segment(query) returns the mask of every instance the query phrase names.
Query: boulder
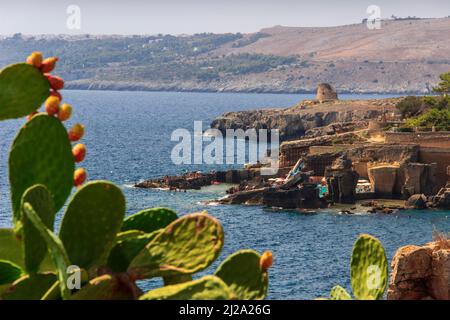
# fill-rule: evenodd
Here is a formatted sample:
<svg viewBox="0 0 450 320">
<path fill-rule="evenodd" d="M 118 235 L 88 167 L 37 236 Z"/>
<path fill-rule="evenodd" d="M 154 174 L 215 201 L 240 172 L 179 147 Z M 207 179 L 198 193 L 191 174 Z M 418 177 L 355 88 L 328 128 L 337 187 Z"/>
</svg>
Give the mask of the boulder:
<svg viewBox="0 0 450 320">
<path fill-rule="evenodd" d="M 415 194 L 408 198 L 408 199 L 405 204 L 405 207 L 409 209 L 419 209 L 419 210 L 428 208 L 427 207 L 427 197 L 423 194 Z"/>
<path fill-rule="evenodd" d="M 442 245 L 435 242 L 424 246 L 406 246 L 398 249 L 392 261 L 391 267 L 392 268 L 387 295 L 388 300 L 416 300 L 425 299 L 450 300 L 450 244 Z"/>
<path fill-rule="evenodd" d="M 387 296 L 387 300 L 415 300 L 422 299 L 429 296 L 426 282 L 423 280 L 429 278 L 432 274 L 431 262 L 432 260 L 432 248 L 409 245 L 398 249 L 391 263 L 391 273 Z"/>
</svg>

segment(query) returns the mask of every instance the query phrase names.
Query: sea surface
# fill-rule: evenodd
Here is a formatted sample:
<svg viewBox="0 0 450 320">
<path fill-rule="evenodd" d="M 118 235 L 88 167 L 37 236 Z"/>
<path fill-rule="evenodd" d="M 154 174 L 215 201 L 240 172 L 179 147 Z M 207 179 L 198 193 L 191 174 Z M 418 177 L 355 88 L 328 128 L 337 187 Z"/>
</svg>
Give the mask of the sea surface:
<svg viewBox="0 0 450 320">
<path fill-rule="evenodd" d="M 163 206 L 171 208 L 182 214 L 205 210 L 220 219 L 225 231 L 225 244 L 219 261 L 240 248 L 252 248 L 260 252 L 271 250 L 274 254 L 274 264 L 270 271 L 269 299 L 310 299 L 327 295 L 332 286 L 339 284 L 350 290 L 349 263 L 353 243 L 360 233 L 369 233 L 381 239 L 390 260 L 398 247 L 409 244 L 423 244 L 431 240 L 433 229 L 450 232 L 450 211 L 405 211 L 391 215 L 375 214 L 340 215 L 337 211 L 329 210 L 319 211 L 315 214 L 303 214 L 293 211 L 278 211 L 255 206 L 210 206 L 201 203 L 205 200 L 217 198 L 225 193 L 225 186 L 209 187 L 200 191 L 176 192 L 136 189 L 132 187 L 133 183 L 149 178 L 181 173 L 187 170 L 227 169 L 233 166 L 184 165 L 173 165 L 170 157 L 172 148 L 178 143 L 170 140 L 174 129 L 184 128 L 192 131 L 194 120 L 203 120 L 204 130 L 214 118 L 225 112 L 261 108 L 288 107 L 303 99 L 311 99 L 311 95 L 208 93 L 124 92 L 94 91 L 64 91 L 64 100 L 72 104 L 74 108 L 74 118 L 68 123 L 80 122 L 86 125 L 86 134 L 83 140 L 89 152 L 83 166 L 87 169 L 90 180 L 101 179 L 111 180 L 122 187 L 127 199 L 127 215 L 149 207 Z M 0 227 L 11 226 L 7 165 L 10 145 L 19 127 L 24 123 L 24 119 L 0 122 Z M 385 97 L 380 95 L 341 95 L 342 99 L 350 99 Z M 146 288 L 152 288 L 160 283 L 156 280 L 141 284 Z M 212 273 L 217 263 L 203 273 Z"/>
</svg>

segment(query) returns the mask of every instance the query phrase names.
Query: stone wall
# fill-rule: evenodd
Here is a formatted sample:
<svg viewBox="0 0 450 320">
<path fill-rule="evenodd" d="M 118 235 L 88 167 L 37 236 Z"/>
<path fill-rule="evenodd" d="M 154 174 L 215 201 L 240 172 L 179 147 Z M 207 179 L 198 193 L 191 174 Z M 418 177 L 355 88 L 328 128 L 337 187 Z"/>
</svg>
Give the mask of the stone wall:
<svg viewBox="0 0 450 320">
<path fill-rule="evenodd" d="M 387 143 L 402 143 L 400 144 L 410 143 L 417 144 L 422 147 L 429 147 L 450 148 L 450 132 L 416 132 L 412 133 L 406 132 L 386 132 L 385 141 Z"/>
<path fill-rule="evenodd" d="M 423 163 L 436 163 L 436 179 L 437 187 L 441 188 L 448 182 L 447 168 L 450 164 L 450 148 L 441 148 L 421 147 L 419 154 L 419 161 Z"/>
</svg>

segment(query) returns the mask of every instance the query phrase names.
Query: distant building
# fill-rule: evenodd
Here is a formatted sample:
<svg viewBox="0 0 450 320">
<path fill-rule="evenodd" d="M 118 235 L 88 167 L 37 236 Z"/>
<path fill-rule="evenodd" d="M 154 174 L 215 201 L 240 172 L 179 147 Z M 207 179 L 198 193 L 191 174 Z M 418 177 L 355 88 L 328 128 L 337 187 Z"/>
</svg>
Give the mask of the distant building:
<svg viewBox="0 0 450 320">
<path fill-rule="evenodd" d="M 338 96 L 336 91 L 330 84 L 326 83 L 322 83 L 318 85 L 317 90 L 317 94 L 316 98 L 320 103 L 327 101 L 333 100 L 337 100 Z"/>
</svg>

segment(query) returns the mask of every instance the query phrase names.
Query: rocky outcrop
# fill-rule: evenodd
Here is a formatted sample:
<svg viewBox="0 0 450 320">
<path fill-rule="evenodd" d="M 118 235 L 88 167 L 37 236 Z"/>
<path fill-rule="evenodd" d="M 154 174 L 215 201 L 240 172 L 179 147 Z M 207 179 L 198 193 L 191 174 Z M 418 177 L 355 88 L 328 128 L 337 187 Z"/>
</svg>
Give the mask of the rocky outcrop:
<svg viewBox="0 0 450 320">
<path fill-rule="evenodd" d="M 428 208 L 427 207 L 427 197 L 423 194 L 415 194 L 408 198 L 408 199 L 405 204 L 405 207 L 409 209 L 419 209 L 419 210 Z"/>
<path fill-rule="evenodd" d="M 433 206 L 439 208 L 445 209 L 449 209 L 450 211 L 450 181 L 446 186 L 439 191 L 432 199 Z"/>
<path fill-rule="evenodd" d="M 450 244 L 448 240 L 443 239 L 421 247 L 411 245 L 399 248 L 392 261 L 391 268 L 392 269 L 387 296 L 388 300 L 416 300 L 425 299 L 450 300 Z"/>
<path fill-rule="evenodd" d="M 355 203 L 356 195 L 355 189 L 358 181 L 359 176 L 356 171 L 352 170 L 352 161 L 344 157 L 340 157 L 334 162 L 332 166 L 326 168 L 325 172 L 325 176 L 327 180 L 330 199 L 334 202 L 339 203 Z"/>
<path fill-rule="evenodd" d="M 317 88 L 317 92 L 316 97 L 317 100 L 322 103 L 322 102 L 335 100 L 339 99 L 336 91 L 330 84 L 326 83 L 320 83 Z"/>
<path fill-rule="evenodd" d="M 376 194 L 383 196 L 390 196 L 395 193 L 394 188 L 396 181 L 397 177 L 397 173 L 399 169 L 399 165 L 383 164 L 376 164 L 368 167 L 368 174 L 372 189 Z"/>
<path fill-rule="evenodd" d="M 303 137 L 307 131 L 319 127 L 323 127 L 335 123 L 361 122 L 380 117 L 384 111 L 389 112 L 396 112 L 395 105 L 401 98 L 392 98 L 390 99 L 356 100 L 339 100 L 331 101 L 320 104 L 310 101 L 302 101 L 298 105 L 285 109 L 270 109 L 254 110 L 238 112 L 228 112 L 217 118 L 211 123 L 211 127 L 218 129 L 225 134 L 227 129 L 241 129 L 245 130 L 250 129 L 278 129 L 282 141 L 295 139 Z"/>
</svg>

